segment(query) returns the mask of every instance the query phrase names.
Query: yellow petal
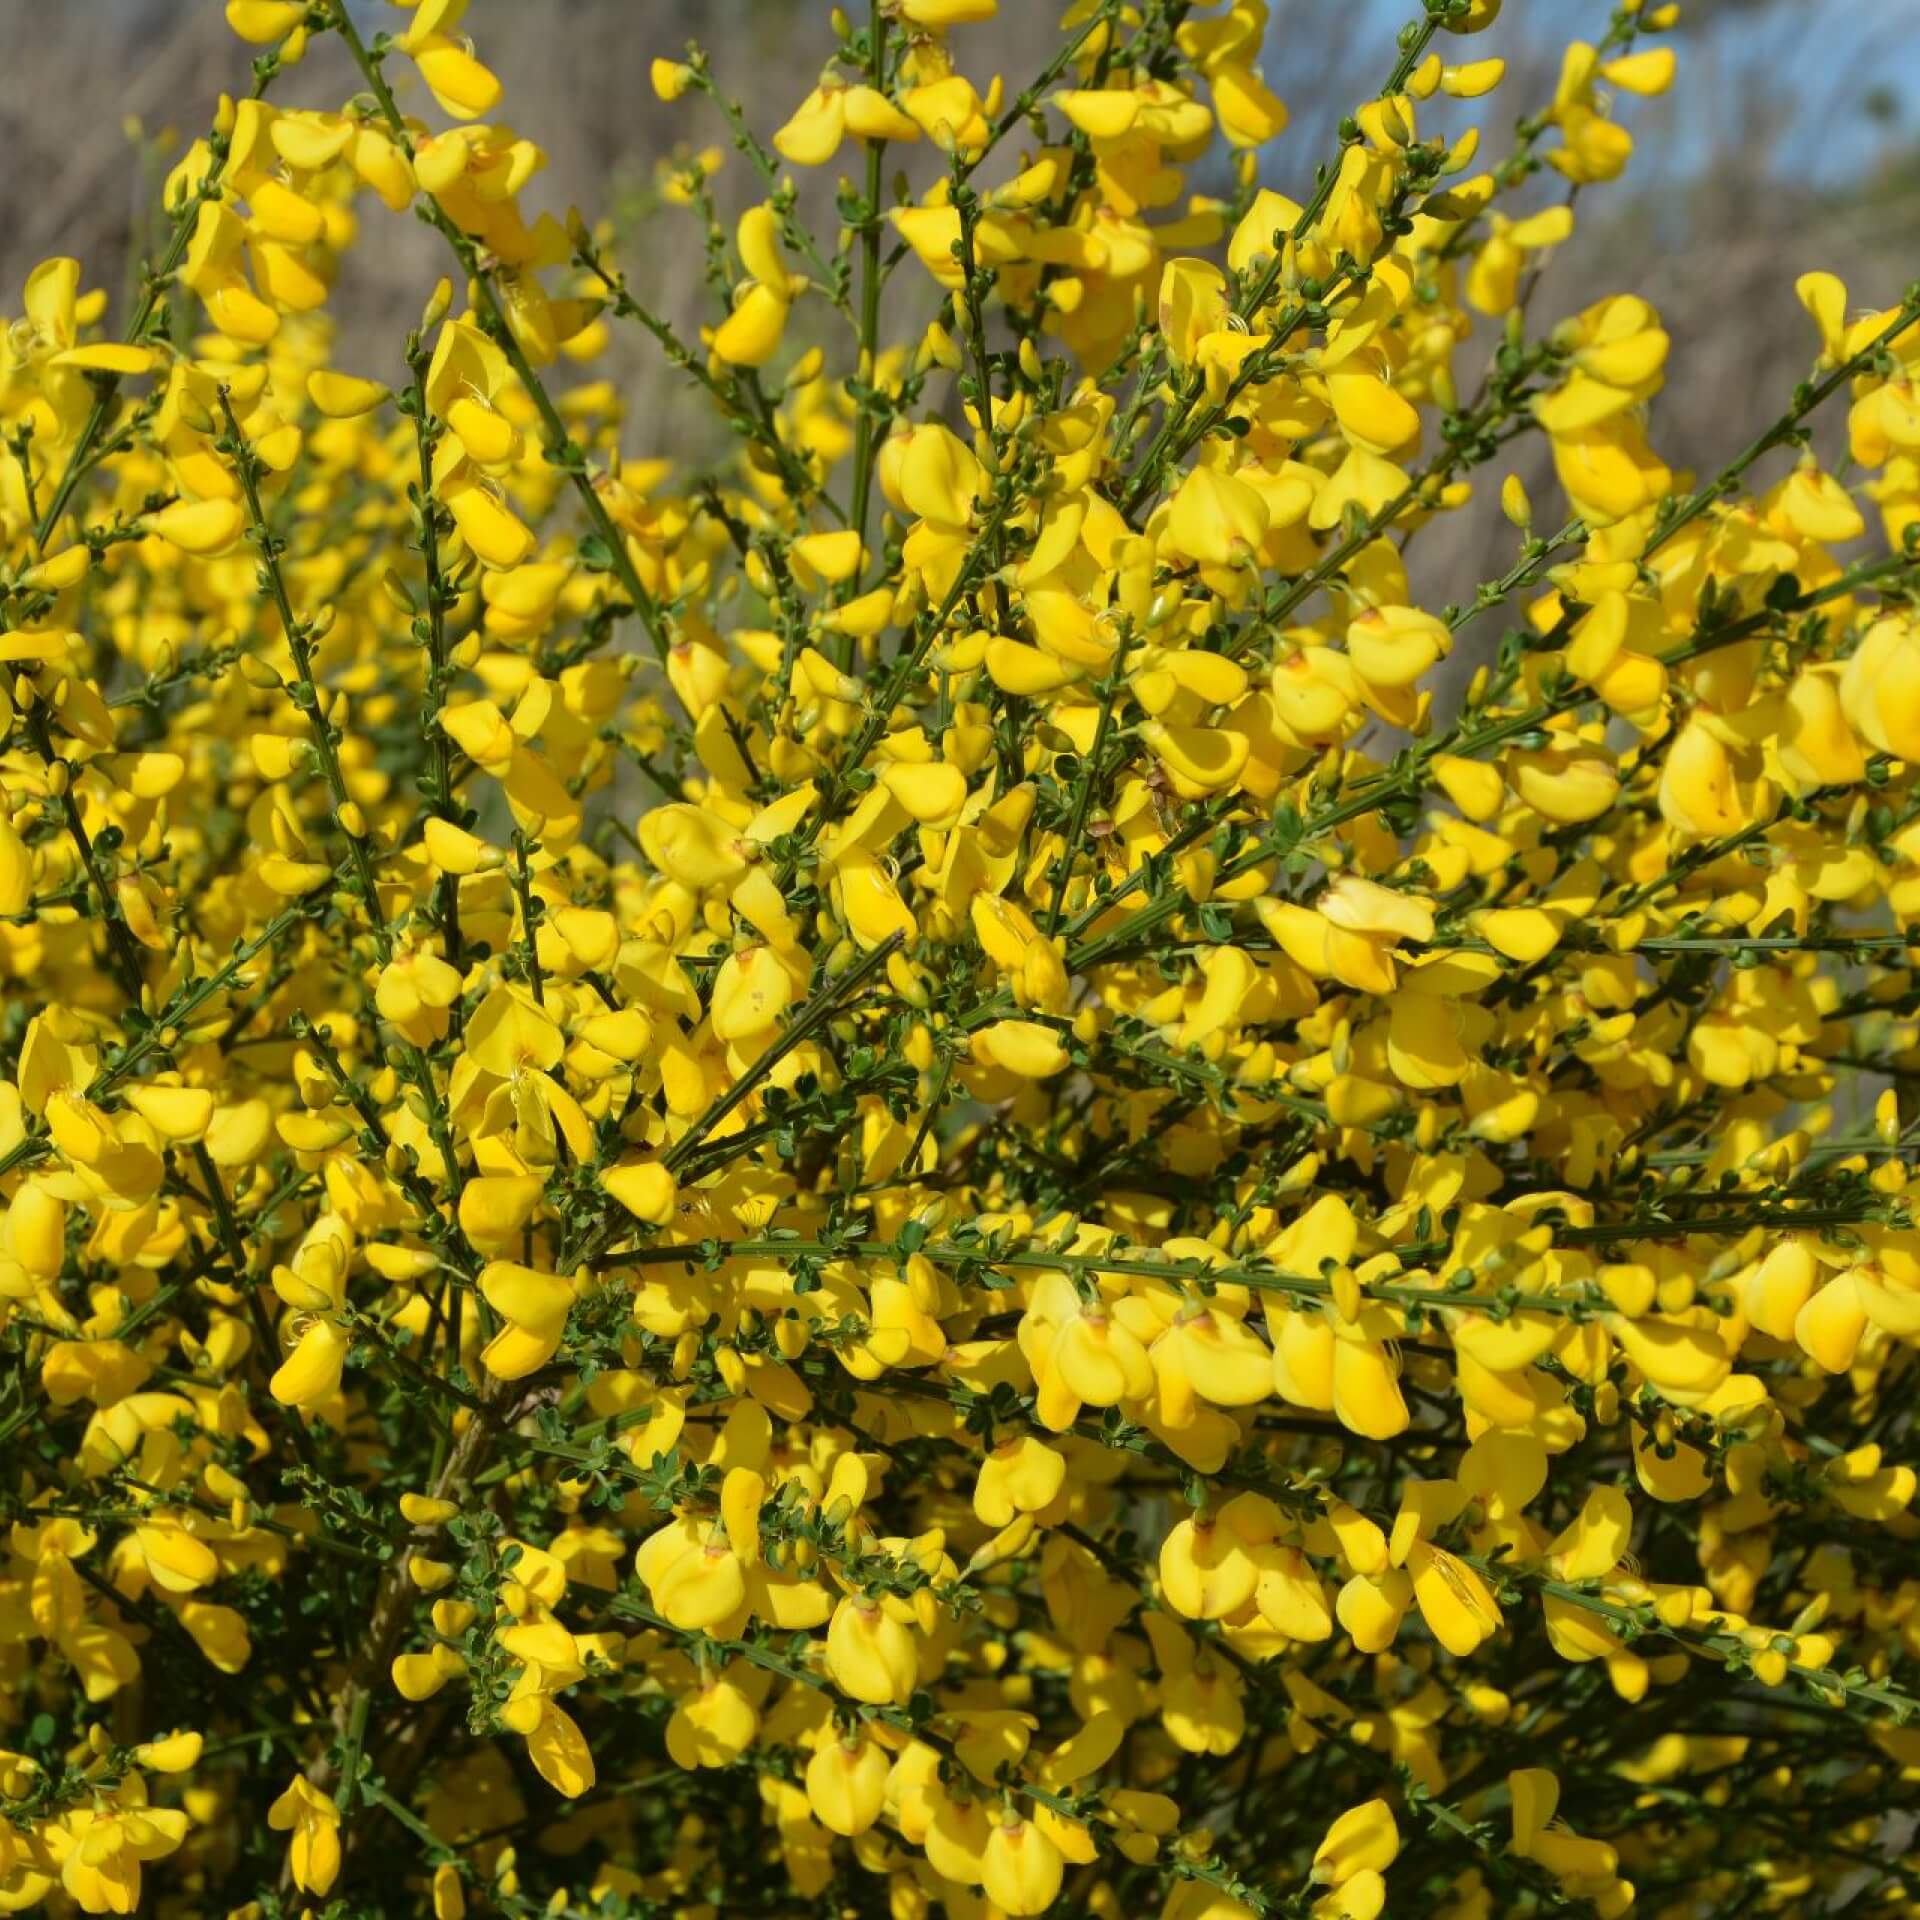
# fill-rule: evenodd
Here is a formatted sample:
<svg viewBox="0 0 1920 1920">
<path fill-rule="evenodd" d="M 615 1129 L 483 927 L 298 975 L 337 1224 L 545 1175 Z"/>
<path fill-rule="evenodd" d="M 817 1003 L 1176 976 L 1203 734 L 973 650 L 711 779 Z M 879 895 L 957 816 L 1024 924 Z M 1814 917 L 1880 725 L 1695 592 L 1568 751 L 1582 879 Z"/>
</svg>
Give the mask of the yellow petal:
<svg viewBox="0 0 1920 1920">
<path fill-rule="evenodd" d="M 365 414 L 381 404 L 388 396 L 388 391 L 380 382 L 355 377 L 320 368 L 307 376 L 307 394 L 318 412 L 330 418 L 345 419 Z"/>
<path fill-rule="evenodd" d="M 349 1343 L 348 1336 L 329 1320 L 317 1320 L 309 1326 L 294 1349 L 270 1379 L 269 1390 L 275 1399 L 286 1406 L 307 1407 L 329 1397 L 338 1389 Z"/>
<path fill-rule="evenodd" d="M 778 348 L 787 320 L 788 302 L 783 290 L 755 282 L 714 335 L 712 344 L 715 355 L 730 365 L 759 368 L 769 360 Z"/>
<path fill-rule="evenodd" d="M 240 537 L 245 525 L 243 510 L 232 501 L 215 499 L 195 502 L 178 501 L 145 518 L 146 529 L 189 555 L 208 556 L 228 550 Z"/>
</svg>

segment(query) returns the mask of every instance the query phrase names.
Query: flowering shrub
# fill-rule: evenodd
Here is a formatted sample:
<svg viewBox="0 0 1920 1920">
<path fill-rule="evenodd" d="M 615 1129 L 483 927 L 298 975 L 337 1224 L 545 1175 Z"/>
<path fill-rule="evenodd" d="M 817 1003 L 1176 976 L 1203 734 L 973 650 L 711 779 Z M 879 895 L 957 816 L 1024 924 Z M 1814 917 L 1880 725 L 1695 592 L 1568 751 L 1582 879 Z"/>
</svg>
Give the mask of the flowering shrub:
<svg viewBox="0 0 1920 1920">
<path fill-rule="evenodd" d="M 342 0 L 227 0 L 254 74 L 166 183 L 167 241 L 118 328 L 72 259 L 37 268 L 0 361 L 4 777 L 0 1286 L 0 1910 L 241 1914 L 1298 1916 L 1915 1912 L 1920 1606 L 1912 1465 L 1920 1241 L 1909 1203 L 1920 935 L 1920 291 L 1882 312 L 1807 274 L 1809 374 L 1772 427 L 1709 477 L 1673 473 L 1648 429 L 1670 342 L 1631 293 L 1550 324 L 1533 314 L 1544 260 L 1632 148 L 1614 103 L 1670 84 L 1672 7 L 1622 7 L 1487 165 L 1470 103 L 1500 84 L 1496 0 L 1427 0 L 1311 180 L 1260 184 L 1285 112 L 1258 75 L 1264 0 L 1075 0 L 1046 69 L 1016 90 L 966 57 L 995 0 L 878 0 L 786 122 L 763 139 L 702 51 L 654 65 L 658 112 L 717 115 L 731 141 L 668 170 L 712 283 L 712 326 L 677 336 L 589 223 L 526 210 L 542 160 L 443 0 L 366 39 Z M 329 307 L 361 244 L 413 210 L 447 251 L 394 387 L 329 363 Z M 723 466 L 687 472 L 589 371 L 614 329 L 644 329 L 739 442 Z M 1426 606 L 1412 583 L 1477 483 L 1515 523 L 1512 566 L 1462 605 Z M 303 55 L 342 40 L 365 90 L 296 106 Z M 1503 449 L 1544 434 L 1564 504 L 1537 520 Z M 1848 464 L 1822 468 L 1808 422 L 1848 408 Z M 838 160 L 837 234 L 802 212 Z"/>
</svg>

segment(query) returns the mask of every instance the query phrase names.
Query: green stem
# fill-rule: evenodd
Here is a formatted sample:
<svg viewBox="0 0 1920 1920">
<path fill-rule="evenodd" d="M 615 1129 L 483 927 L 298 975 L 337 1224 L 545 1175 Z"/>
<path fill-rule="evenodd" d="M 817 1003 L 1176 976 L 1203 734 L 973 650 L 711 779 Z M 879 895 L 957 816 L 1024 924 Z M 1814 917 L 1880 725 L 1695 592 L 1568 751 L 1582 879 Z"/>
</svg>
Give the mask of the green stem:
<svg viewBox="0 0 1920 1920">
<path fill-rule="evenodd" d="M 428 223 L 438 231 L 454 253 L 486 319 L 487 329 L 505 356 L 537 412 L 547 462 L 567 475 L 608 555 L 612 570 L 662 663 L 670 650 L 663 613 L 639 578 L 621 530 L 615 525 L 597 490 L 581 449 L 572 439 L 548 391 L 538 377 L 507 320 L 488 267 L 483 263 L 476 245 L 429 195 L 420 203 Z M 372 94 L 390 136 L 412 160 L 416 144 L 377 60 L 370 52 L 354 24 L 344 0 L 327 0 L 336 26 Z"/>
<path fill-rule="evenodd" d="M 350 798 L 337 750 L 339 737 L 328 712 L 329 700 L 313 674 L 313 626 L 295 615 L 279 558 L 285 543 L 267 521 L 258 487 L 259 461 L 236 418 L 229 389 L 221 387 L 218 399 L 227 429 L 224 445 L 242 489 L 252 539 L 260 556 L 261 580 L 278 615 L 299 680 L 293 703 L 303 712 L 328 791 L 334 824 L 348 844 L 348 854 L 382 962 L 392 959 L 392 941 L 379 898 L 366 831 L 352 824 L 358 810 Z"/>
<path fill-rule="evenodd" d="M 867 141 L 862 219 L 860 234 L 860 302 L 858 326 L 857 375 L 863 387 L 855 423 L 851 525 L 864 547 L 876 458 L 875 407 L 878 396 L 870 392 L 878 350 L 878 324 L 882 277 L 880 256 L 884 142 Z M 869 83 L 879 90 L 884 84 L 887 21 L 878 0 L 870 0 L 869 39 Z M 850 634 L 835 636 L 835 662 L 845 671 L 852 665 L 854 642 Z M 865 567 L 859 565 L 841 593 L 842 602 L 858 595 Z"/>
<path fill-rule="evenodd" d="M 229 148 L 228 136 L 217 127 L 208 136 L 209 159 L 206 173 L 190 193 L 184 195 L 174 217 L 166 249 L 159 263 L 146 275 L 142 295 L 124 334 L 128 344 L 144 344 L 174 274 L 184 261 L 202 209 L 222 198 L 224 162 Z M 114 409 L 122 376 L 113 372 L 90 375 L 96 396 L 60 479 L 33 529 L 35 551 L 43 552 L 77 485 L 87 472 L 93 450 Z M 278 46 L 255 62 L 255 82 L 248 97 L 261 100 L 280 69 Z"/>
</svg>

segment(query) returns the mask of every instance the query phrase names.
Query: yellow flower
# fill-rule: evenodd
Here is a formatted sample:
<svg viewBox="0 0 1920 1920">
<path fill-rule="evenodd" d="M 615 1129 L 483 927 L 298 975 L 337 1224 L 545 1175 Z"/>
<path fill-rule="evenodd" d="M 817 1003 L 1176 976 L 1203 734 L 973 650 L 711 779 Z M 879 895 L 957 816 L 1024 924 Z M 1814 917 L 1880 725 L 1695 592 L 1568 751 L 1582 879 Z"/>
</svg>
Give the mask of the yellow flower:
<svg viewBox="0 0 1920 1920">
<path fill-rule="evenodd" d="M 1009 1815 L 992 1825 L 982 1856 L 981 1881 L 988 1899 L 1005 1914 L 1020 1916 L 1043 1913 L 1052 1903 L 1064 1879 L 1064 1861 L 1058 1846 L 1032 1822 Z"/>
<path fill-rule="evenodd" d="M 277 1831 L 292 1831 L 289 1859 L 294 1883 L 302 1891 L 324 1896 L 335 1882 L 341 1864 L 340 1815 L 337 1806 L 305 1776 L 297 1776 L 267 1810 L 268 1825 Z"/>
<path fill-rule="evenodd" d="M 189 1830 L 188 1816 L 179 1809 L 148 1807 L 142 1795 L 124 1790 L 115 1800 L 94 1808 L 76 1808 L 46 1830 L 50 1851 L 58 1862 L 60 1885 L 85 1913 L 132 1913 L 138 1909 L 142 1893 L 142 1864 L 168 1856 L 181 1845 Z"/>
<path fill-rule="evenodd" d="M 886 1793 L 888 1767 L 883 1751 L 872 1741 L 863 1737 L 854 1740 L 826 1739 L 817 1747 L 805 1770 L 806 1798 L 816 1818 L 831 1832 L 851 1837 L 863 1833 L 878 1819 Z"/>
<path fill-rule="evenodd" d="M 573 1284 L 564 1278 L 498 1259 L 481 1271 L 479 1285 L 481 1294 L 505 1322 L 481 1354 L 482 1363 L 498 1378 L 517 1379 L 542 1367 L 557 1351 L 575 1295 Z"/>
</svg>

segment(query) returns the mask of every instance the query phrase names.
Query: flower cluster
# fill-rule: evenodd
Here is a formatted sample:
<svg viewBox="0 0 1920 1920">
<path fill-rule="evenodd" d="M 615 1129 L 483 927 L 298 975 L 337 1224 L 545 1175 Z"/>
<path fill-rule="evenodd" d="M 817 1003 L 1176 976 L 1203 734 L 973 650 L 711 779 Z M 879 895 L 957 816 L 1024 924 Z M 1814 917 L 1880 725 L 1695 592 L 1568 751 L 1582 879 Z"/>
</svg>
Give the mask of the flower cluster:
<svg viewBox="0 0 1920 1920">
<path fill-rule="evenodd" d="M 1908 1191 L 1920 1072 L 1920 290 L 1873 310 L 1825 272 L 1801 278 L 1809 371 L 1771 427 L 1710 475 L 1676 473 L 1655 448 L 1669 336 L 1631 293 L 1549 322 L 1548 259 L 1633 150 L 1622 108 L 1671 84 L 1673 7 L 1626 0 L 1495 142 L 1500 0 L 1423 0 L 1317 165 L 1260 74 L 1266 0 L 1073 0 L 1043 71 L 1010 83 L 968 53 L 996 0 L 873 0 L 783 124 L 763 135 L 700 47 L 653 63 L 653 111 L 724 136 L 669 163 L 663 197 L 708 263 L 709 324 L 677 333 L 590 219 L 537 211 L 542 163 L 449 0 L 412 0 L 375 36 L 347 0 L 225 0 L 253 73 L 165 182 L 165 239 L 120 323 L 74 259 L 40 265 L 0 346 L 0 1507 L 0 1911 L 276 1916 L 1157 1915 L 1162 1920 L 1919 1911 L 1920 1571 L 1913 1549 L 1920 1236 Z M 331 359 L 354 259 L 411 211 L 446 255 L 387 379 Z M 620 329 L 647 336 L 727 430 L 730 457 L 695 471 L 653 443 L 594 362 Z M 1511 568 L 1443 607 L 1416 584 L 1477 488 L 1513 523 Z M 1557 506 L 1539 521 L 1504 449 L 1526 436 L 1550 449 Z M 349 100 L 292 101 L 320 51 L 358 69 Z M 1823 466 L 1811 428 L 1831 401 L 1847 456 Z"/>
</svg>

